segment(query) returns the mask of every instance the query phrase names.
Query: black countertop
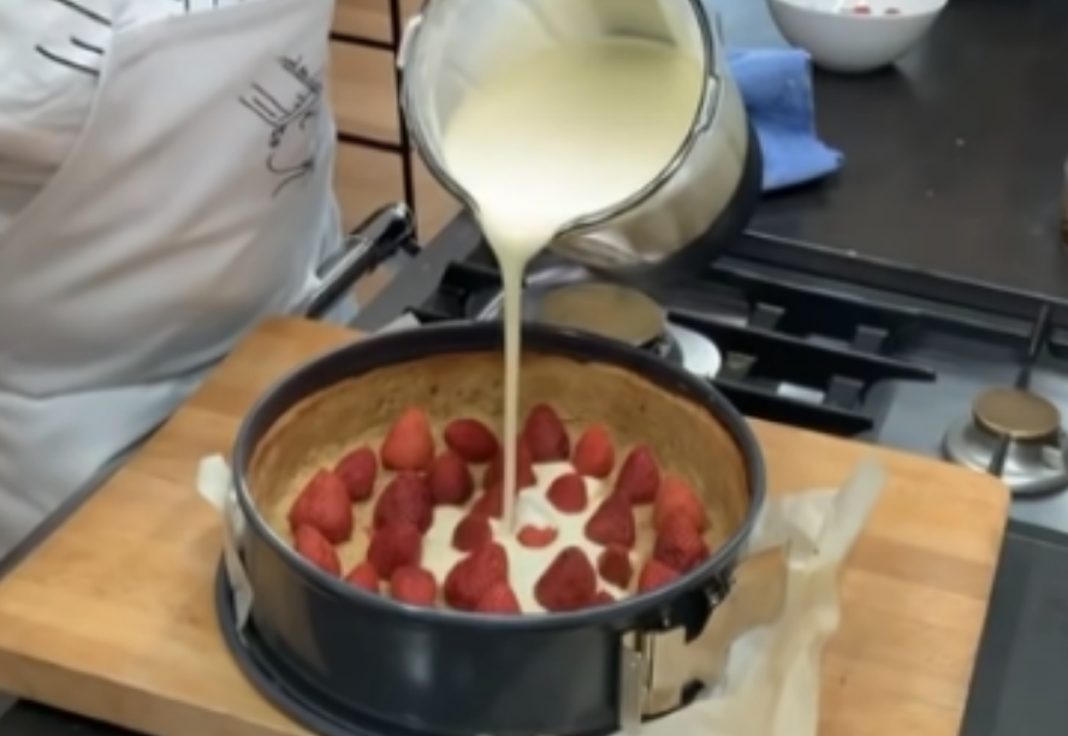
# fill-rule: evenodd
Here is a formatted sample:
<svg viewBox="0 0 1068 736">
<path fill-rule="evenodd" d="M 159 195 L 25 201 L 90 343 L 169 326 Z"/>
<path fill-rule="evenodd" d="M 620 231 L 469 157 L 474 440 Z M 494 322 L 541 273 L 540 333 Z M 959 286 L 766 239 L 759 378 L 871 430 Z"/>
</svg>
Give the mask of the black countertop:
<svg viewBox="0 0 1068 736">
<path fill-rule="evenodd" d="M 846 153 L 844 170 L 828 181 L 768 199 L 752 224 L 754 230 L 1025 291 L 1068 300 L 1068 250 L 1060 245 L 1060 211 L 1068 144 L 1068 3 L 1063 0 L 952 0 L 923 44 L 888 71 L 855 78 L 816 72 L 818 130 L 827 143 Z M 760 0 L 719 0 L 729 44 L 771 46 L 783 43 Z"/>
<path fill-rule="evenodd" d="M 1063 534 L 1017 521 L 1010 521 L 1003 546 L 975 672 L 960 736 L 1063 736 L 1068 730 L 1068 698 L 1064 698 L 1064 684 L 1068 676 L 1068 562 L 1068 538 Z"/>
<path fill-rule="evenodd" d="M 925 42 L 890 71 L 856 78 L 817 73 L 816 86 L 819 131 L 825 140 L 846 153 L 846 167 L 832 179 L 767 199 L 752 225 L 756 231 L 1032 292 L 1068 301 L 1068 250 L 1059 246 L 1059 213 L 1068 143 L 1068 0 L 953 0 Z M 125 736 L 129 733 L 35 705 L 21 704 L 0 718 L 0 734 L 16 736 Z M 761 0 L 718 0 L 731 45 L 759 46 L 782 45 Z M 450 249 L 443 247 L 412 279 L 436 280 Z M 444 237 L 471 238 L 469 223 L 457 222 Z"/>
</svg>

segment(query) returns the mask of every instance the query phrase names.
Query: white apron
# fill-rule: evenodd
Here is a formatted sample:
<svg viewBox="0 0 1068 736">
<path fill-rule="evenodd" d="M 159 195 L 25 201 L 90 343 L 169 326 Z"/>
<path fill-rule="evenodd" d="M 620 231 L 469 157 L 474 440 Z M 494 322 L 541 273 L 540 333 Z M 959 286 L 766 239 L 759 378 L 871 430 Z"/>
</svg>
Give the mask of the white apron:
<svg viewBox="0 0 1068 736">
<path fill-rule="evenodd" d="M 332 0 L 250 0 L 245 3 L 116 31 L 105 58 L 91 114 L 61 168 L 0 236 L 0 556 L 45 516 L 162 421 L 245 331 L 266 315 L 294 310 L 316 284 L 316 266 L 341 240 L 331 187 L 335 131 L 323 89 Z"/>
</svg>

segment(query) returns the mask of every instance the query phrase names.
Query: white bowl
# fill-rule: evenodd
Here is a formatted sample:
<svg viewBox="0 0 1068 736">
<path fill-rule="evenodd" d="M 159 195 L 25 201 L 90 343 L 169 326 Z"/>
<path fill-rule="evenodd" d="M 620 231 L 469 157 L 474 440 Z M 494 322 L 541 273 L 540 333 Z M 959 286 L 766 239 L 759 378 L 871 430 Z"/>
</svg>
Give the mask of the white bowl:
<svg viewBox="0 0 1068 736">
<path fill-rule="evenodd" d="M 791 43 L 808 51 L 817 65 L 833 71 L 856 73 L 871 71 L 891 64 L 909 50 L 924 36 L 949 0 L 768 0 L 771 13 L 783 36 Z"/>
</svg>

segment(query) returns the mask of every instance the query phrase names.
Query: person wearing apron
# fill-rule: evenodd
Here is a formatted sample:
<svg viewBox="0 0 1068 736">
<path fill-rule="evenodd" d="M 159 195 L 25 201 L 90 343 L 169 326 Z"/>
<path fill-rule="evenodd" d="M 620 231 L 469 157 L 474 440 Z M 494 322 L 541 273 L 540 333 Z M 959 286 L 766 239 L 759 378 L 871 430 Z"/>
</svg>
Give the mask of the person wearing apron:
<svg viewBox="0 0 1068 736">
<path fill-rule="evenodd" d="M 317 283 L 316 267 L 342 243 L 331 186 L 335 129 L 323 91 L 333 0 L 0 0 L 0 225 L 0 558 L 65 499 L 99 481 L 106 468 L 159 424 L 253 325 L 268 315 L 296 311 Z"/>
</svg>

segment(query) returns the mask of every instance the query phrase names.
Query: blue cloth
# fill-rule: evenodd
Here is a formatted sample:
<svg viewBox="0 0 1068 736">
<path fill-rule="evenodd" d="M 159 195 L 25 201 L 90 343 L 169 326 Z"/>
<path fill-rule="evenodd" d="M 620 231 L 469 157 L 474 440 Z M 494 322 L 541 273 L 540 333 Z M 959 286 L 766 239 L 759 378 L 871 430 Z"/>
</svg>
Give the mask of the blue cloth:
<svg viewBox="0 0 1068 736">
<path fill-rule="evenodd" d="M 818 179 L 838 170 L 845 159 L 842 153 L 826 146 L 819 138 L 815 129 L 814 100 L 810 58 L 806 51 L 798 49 L 734 49 L 729 52 L 728 61 L 733 76 L 742 94 L 749 118 L 758 136 L 764 155 L 764 191 L 772 191 Z"/>
</svg>

